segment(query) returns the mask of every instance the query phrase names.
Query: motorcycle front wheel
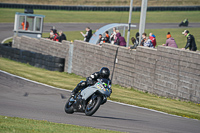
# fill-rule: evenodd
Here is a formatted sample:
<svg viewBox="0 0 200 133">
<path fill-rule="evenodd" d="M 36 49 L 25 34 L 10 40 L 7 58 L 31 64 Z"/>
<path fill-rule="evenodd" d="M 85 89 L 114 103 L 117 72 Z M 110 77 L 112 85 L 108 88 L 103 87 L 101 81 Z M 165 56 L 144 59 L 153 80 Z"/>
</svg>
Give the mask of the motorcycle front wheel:
<svg viewBox="0 0 200 133">
<path fill-rule="evenodd" d="M 72 97 L 70 97 L 65 105 L 65 112 L 69 114 L 70 114 L 74 113 L 73 104 L 74 102 Z"/>
<path fill-rule="evenodd" d="M 92 116 L 98 109 L 100 106 L 102 101 L 102 97 L 101 96 L 97 96 L 96 95 L 92 96 L 90 100 L 87 102 L 85 110 L 85 114 L 88 116 Z"/>
</svg>

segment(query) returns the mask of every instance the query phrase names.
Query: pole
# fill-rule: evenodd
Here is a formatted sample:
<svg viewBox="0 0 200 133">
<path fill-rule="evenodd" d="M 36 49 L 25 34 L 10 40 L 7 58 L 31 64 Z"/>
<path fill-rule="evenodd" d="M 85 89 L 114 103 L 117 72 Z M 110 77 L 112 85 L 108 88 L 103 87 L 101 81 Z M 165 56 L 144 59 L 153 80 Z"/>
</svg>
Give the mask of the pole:
<svg viewBox="0 0 200 133">
<path fill-rule="evenodd" d="M 117 47 L 117 48 L 114 61 L 113 69 L 111 77 L 111 83 L 113 78 L 115 66 L 117 58 L 118 51 L 119 47 Z"/>
<path fill-rule="evenodd" d="M 140 17 L 140 21 L 139 32 L 140 36 L 139 41 L 139 46 L 141 42 L 141 37 L 143 32 L 144 34 L 146 20 L 146 16 L 147 6 L 148 0 L 142 0 L 141 12 Z"/>
<path fill-rule="evenodd" d="M 130 31 L 131 25 L 132 9 L 133 5 L 133 0 L 131 0 L 130 3 L 129 15 L 129 19 L 128 24 L 129 24 L 128 28 L 127 39 L 127 45 L 125 46 L 129 47 Z"/>
</svg>

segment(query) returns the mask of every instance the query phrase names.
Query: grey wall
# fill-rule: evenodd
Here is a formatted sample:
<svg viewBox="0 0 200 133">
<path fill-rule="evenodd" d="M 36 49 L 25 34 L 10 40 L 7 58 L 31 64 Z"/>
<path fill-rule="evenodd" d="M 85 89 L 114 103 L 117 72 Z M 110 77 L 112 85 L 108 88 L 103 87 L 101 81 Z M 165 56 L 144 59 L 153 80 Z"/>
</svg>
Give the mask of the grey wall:
<svg viewBox="0 0 200 133">
<path fill-rule="evenodd" d="M 119 47 L 117 59 L 117 63 L 115 69 L 113 80 L 113 84 L 118 84 L 126 87 L 130 87 L 161 96 L 168 97 L 176 99 L 186 100 L 195 102 L 200 103 L 200 52 L 195 52 L 187 51 L 176 48 L 167 47 L 159 46 L 155 49 L 144 47 L 139 46 L 136 50 L 129 50 L 123 47 Z M 81 41 L 75 40 L 73 44 L 74 46 L 73 52 L 72 71 L 74 73 L 81 76 L 86 77 L 94 72 L 99 71 L 101 67 L 105 66 L 110 69 L 112 73 L 117 46 L 109 44 L 104 44 L 101 46 L 91 44 Z M 59 43 L 43 39 L 38 40 L 25 37 L 20 38 L 16 37 L 14 40 L 15 42 L 13 46 L 17 48 L 33 51 L 35 50 L 42 53 L 47 54 L 54 55 L 60 57 L 66 57 L 66 62 L 65 71 L 67 70 L 67 66 L 69 46 L 69 42 L 65 41 L 63 43 Z"/>
<path fill-rule="evenodd" d="M 21 36 L 23 37 L 14 37 L 14 44 L 13 42 L 12 47 L 24 50 L 27 50 L 39 53 L 46 55 L 50 55 L 62 58 L 65 58 L 65 71 L 67 71 L 68 67 L 68 58 L 69 46 L 70 42 L 68 41 L 64 41 L 61 43 L 53 41 L 43 38 L 39 39 L 27 37 L 25 36 Z"/>
</svg>

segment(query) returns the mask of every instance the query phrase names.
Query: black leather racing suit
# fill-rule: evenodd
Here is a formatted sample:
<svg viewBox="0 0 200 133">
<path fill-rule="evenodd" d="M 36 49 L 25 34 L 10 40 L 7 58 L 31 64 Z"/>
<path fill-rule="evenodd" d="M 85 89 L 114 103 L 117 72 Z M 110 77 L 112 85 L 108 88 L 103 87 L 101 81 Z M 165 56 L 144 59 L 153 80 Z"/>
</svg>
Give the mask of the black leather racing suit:
<svg viewBox="0 0 200 133">
<path fill-rule="evenodd" d="M 86 81 L 82 81 L 79 83 L 77 85 L 73 91 L 72 90 L 72 95 L 75 95 L 78 91 L 87 87 L 93 85 L 97 82 L 97 79 L 101 79 L 101 77 L 100 72 L 96 72 L 94 73 L 88 77 L 87 76 Z M 110 80 L 109 77 L 108 80 Z M 110 83 L 111 85 L 111 82 Z"/>
</svg>

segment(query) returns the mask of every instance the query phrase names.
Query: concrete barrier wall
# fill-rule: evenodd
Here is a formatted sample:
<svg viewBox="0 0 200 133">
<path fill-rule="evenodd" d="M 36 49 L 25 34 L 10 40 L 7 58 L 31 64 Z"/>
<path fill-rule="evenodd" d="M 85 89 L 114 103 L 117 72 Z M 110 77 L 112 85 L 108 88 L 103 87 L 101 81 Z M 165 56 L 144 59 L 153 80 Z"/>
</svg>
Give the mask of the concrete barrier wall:
<svg viewBox="0 0 200 133">
<path fill-rule="evenodd" d="M 31 51 L 39 53 L 46 55 L 50 55 L 55 56 L 61 58 L 65 58 L 65 71 L 67 71 L 68 67 L 68 58 L 69 46 L 70 42 L 68 41 L 62 41 L 62 43 L 53 41 L 44 38 L 38 39 L 32 38 L 25 36 L 21 36 L 23 37 L 14 37 L 14 42 L 12 46 L 12 47 L 20 49 L 25 50 Z"/>
<path fill-rule="evenodd" d="M 113 80 L 113 84 L 118 84 L 127 87 L 131 87 L 147 92 L 161 96 L 191 101 L 200 103 L 200 53 L 196 52 L 186 51 L 175 48 L 160 46 L 155 49 L 144 47 L 139 46 L 136 50 L 129 50 L 123 47 L 119 47 Z M 112 45 L 108 44 L 103 44 L 102 47 L 84 42 L 80 41 L 75 41 L 74 44 L 73 67 L 73 73 L 86 77 L 96 71 L 100 70 L 101 67 L 106 66 L 112 71 L 116 52 L 117 46 Z"/>
<path fill-rule="evenodd" d="M 106 66 L 112 71 L 113 65 L 115 54 L 115 50 L 116 52 L 117 47 L 112 45 L 112 47 L 109 46 L 109 44 L 103 44 L 103 46 L 102 47 L 85 42 L 76 40 L 73 44 L 74 44 L 73 58 L 72 71 L 74 73 L 81 76 L 86 77 L 94 72 L 99 71 L 101 67 Z M 111 73 L 112 75 L 112 72 Z"/>
<path fill-rule="evenodd" d="M 146 47 L 141 47 L 141 46 L 137 48 L 137 50 L 135 60 L 135 65 L 134 69 L 135 75 L 134 74 L 135 80 L 134 78 L 134 83 L 133 87 L 146 92 L 154 93 L 154 89 L 155 75 L 157 59 L 157 49 L 154 49 Z"/>
<path fill-rule="evenodd" d="M 198 52 L 185 51 L 180 49 L 162 46 L 159 46 L 155 49 L 140 46 L 135 50 L 129 50 L 124 47 L 118 47 L 114 45 L 108 44 L 104 44 L 101 46 L 90 44 L 86 42 L 75 40 L 73 44 L 73 50 L 72 73 L 76 74 L 81 76 L 86 77 L 95 72 L 100 70 L 100 68 L 105 66 L 109 68 L 112 74 L 116 52 L 118 48 L 118 53 L 116 63 L 113 80 L 112 82 L 126 87 L 132 87 L 142 91 L 147 92 L 161 96 L 191 101 L 195 102 L 200 103 L 200 53 Z M 44 39 L 37 40 L 26 37 L 15 37 L 14 40 L 15 42 L 13 46 L 20 49 L 28 50 L 65 58 L 65 71 L 67 72 L 69 49 L 69 42 L 65 41 L 61 43 L 56 42 Z"/>
</svg>

